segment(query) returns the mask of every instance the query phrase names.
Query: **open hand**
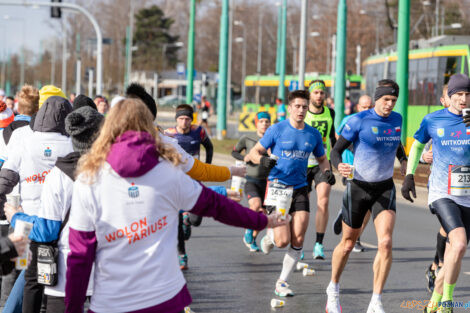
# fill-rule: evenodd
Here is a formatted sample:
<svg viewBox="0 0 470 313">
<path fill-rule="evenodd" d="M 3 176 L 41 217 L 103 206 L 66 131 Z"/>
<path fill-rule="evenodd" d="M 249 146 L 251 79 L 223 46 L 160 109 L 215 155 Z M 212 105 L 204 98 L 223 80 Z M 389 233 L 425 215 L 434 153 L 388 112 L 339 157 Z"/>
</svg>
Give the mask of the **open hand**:
<svg viewBox="0 0 470 313">
<path fill-rule="evenodd" d="M 288 220 L 286 219 L 281 219 L 282 214 L 275 212 L 271 213 L 273 214 L 268 215 L 268 223 L 267 228 L 273 228 L 286 225 L 288 222 Z"/>
<path fill-rule="evenodd" d="M 232 176 L 236 176 L 245 177 L 246 175 L 246 166 L 230 166 L 229 168 L 232 175 Z"/>
<path fill-rule="evenodd" d="M 230 190 L 232 189 L 227 189 L 227 197 L 232 200 L 238 202 L 242 201 L 241 200 L 241 196 L 239 192 L 238 191 Z"/>
</svg>

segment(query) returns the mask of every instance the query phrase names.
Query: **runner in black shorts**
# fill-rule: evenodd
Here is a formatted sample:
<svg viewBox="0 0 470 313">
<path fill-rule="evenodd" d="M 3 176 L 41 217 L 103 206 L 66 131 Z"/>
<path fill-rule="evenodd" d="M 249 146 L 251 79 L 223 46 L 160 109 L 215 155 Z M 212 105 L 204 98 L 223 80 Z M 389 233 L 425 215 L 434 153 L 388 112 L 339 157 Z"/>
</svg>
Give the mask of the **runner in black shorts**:
<svg viewBox="0 0 470 313">
<path fill-rule="evenodd" d="M 269 182 L 268 191 L 264 204 L 276 205 L 280 212 L 287 218 L 291 217 L 291 222 L 280 228 L 268 231 L 268 235 L 261 240 L 261 250 L 267 255 L 275 245 L 280 248 L 285 248 L 290 244 L 289 250 L 285 254 L 281 273 L 276 283 L 275 292 L 278 296 L 293 296 L 293 292 L 289 287 L 287 281 L 301 255 L 305 234 L 308 228 L 309 214 L 308 188 L 306 179 L 308 159 L 312 152 L 324 175 L 329 178 L 330 184 L 334 177 L 329 166 L 322 143 L 322 138 L 318 130 L 308 125 L 304 121 L 308 108 L 309 95 L 308 91 L 298 90 L 289 94 L 288 110 L 290 114 L 289 119 L 278 123 L 270 127 L 266 133 L 245 158 L 246 162 L 252 162 L 272 169 L 269 174 Z M 271 157 L 265 156 L 269 149 L 271 153 Z"/>
<path fill-rule="evenodd" d="M 248 163 L 247 168 L 245 192 L 249 205 L 250 209 L 256 212 L 261 211 L 266 189 L 267 177 L 269 173 L 269 169 L 252 163 Z M 235 159 L 243 161 L 245 156 L 241 154 L 244 149 L 247 155 L 249 152 L 263 136 L 264 134 L 271 124 L 271 118 L 268 112 L 258 112 L 256 116 L 255 123 L 258 131 L 255 134 L 243 135 L 234 147 L 232 153 L 232 155 Z M 256 241 L 258 231 L 247 229 L 242 240 L 251 252 L 258 252 L 259 248 Z"/>
<path fill-rule="evenodd" d="M 380 80 L 375 93 L 375 107 L 357 114 L 349 119 L 331 153 L 331 161 L 343 177 L 348 177 L 347 188 L 343 198 L 343 232 L 342 239 L 333 252 L 331 281 L 326 291 L 328 297 L 326 311 L 330 313 L 340 313 L 342 309 L 339 302 L 339 281 L 350 254 L 361 231 L 364 217 L 367 211 L 371 209 L 378 240 L 378 249 L 373 265 L 374 274 L 372 298 L 366 313 L 384 313 L 381 296 L 391 267 L 392 259 L 392 237 L 395 220 L 395 202 L 396 194 L 393 179 L 395 155 L 400 151 L 399 158 L 404 169 L 406 165 L 406 158 L 401 142 L 401 133 L 402 119 L 401 115 L 393 111 L 398 95 L 398 86 L 393 80 Z M 342 161 L 342 153 L 352 144 L 354 148 L 354 168 Z M 351 307 L 344 310 L 351 311 Z"/>
<path fill-rule="evenodd" d="M 415 140 L 410 151 L 410 159 L 405 180 L 402 187 L 402 195 L 411 202 L 410 191 L 416 197 L 414 182 L 414 174 L 422 151 L 426 143 L 432 139 L 433 165 L 429 181 L 428 203 L 435 212 L 441 224 L 448 236 L 444 257 L 444 264 L 437 276 L 432 296 L 427 307 L 427 312 L 435 312 L 440 302 L 439 312 L 452 312 L 453 294 L 467 247 L 470 235 L 470 182 L 469 178 L 470 166 L 470 141 L 467 136 L 470 123 L 470 114 L 464 114 L 462 110 L 470 108 L 470 78 L 463 74 L 454 74 L 449 80 L 447 93 L 450 99 L 450 107 L 426 115 L 414 136 Z"/>
</svg>

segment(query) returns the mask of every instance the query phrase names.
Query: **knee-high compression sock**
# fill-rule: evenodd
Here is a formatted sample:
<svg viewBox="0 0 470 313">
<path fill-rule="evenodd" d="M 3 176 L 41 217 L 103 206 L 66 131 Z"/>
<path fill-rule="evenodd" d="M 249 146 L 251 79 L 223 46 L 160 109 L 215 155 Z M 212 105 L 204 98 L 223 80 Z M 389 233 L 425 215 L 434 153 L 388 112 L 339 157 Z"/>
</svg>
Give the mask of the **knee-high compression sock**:
<svg viewBox="0 0 470 313">
<path fill-rule="evenodd" d="M 286 281 L 287 281 L 291 273 L 292 273 L 297 262 L 300 258 L 302 247 L 295 247 L 291 246 L 286 253 L 283 261 L 283 265 L 279 280 Z"/>
<path fill-rule="evenodd" d="M 321 245 L 323 242 L 323 241 L 325 233 L 318 233 L 317 231 L 316 236 L 316 242 L 320 243 Z"/>
<path fill-rule="evenodd" d="M 427 311 L 428 313 L 435 312 L 438 308 L 440 301 L 441 303 L 442 295 L 434 291 L 430 300 L 427 306 Z"/>
<path fill-rule="evenodd" d="M 443 263 L 444 261 L 444 256 L 447 238 L 448 237 L 443 236 L 439 233 L 438 232 L 437 239 L 436 248 L 436 252 L 438 256 L 439 262 Z"/>
<path fill-rule="evenodd" d="M 445 282 L 444 283 L 443 294 L 442 298 L 442 302 L 447 301 L 452 301 L 453 299 L 453 292 L 456 285 L 455 283 L 453 284 L 449 284 Z"/>
</svg>

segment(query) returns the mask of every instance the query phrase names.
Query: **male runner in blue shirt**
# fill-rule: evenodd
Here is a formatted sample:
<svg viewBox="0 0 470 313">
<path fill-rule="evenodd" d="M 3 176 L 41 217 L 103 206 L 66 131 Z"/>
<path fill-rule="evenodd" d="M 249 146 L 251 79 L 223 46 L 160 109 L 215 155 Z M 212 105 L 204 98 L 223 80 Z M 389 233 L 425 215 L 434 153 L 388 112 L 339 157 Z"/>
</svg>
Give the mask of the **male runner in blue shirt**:
<svg viewBox="0 0 470 313">
<path fill-rule="evenodd" d="M 341 309 L 339 301 L 339 279 L 346 265 L 349 256 L 360 233 L 365 215 L 370 210 L 373 218 L 378 239 L 378 249 L 373 266 L 374 276 L 373 296 L 366 313 L 384 313 L 381 298 L 382 291 L 392 263 L 392 234 L 395 222 L 396 200 L 395 186 L 393 182 L 394 160 L 399 148 L 401 162 L 406 162 L 406 157 L 400 142 L 402 121 L 402 115 L 392 111 L 398 98 L 399 90 L 398 86 L 393 80 L 380 80 L 375 92 L 375 107 L 357 114 L 351 118 L 345 126 L 331 154 L 331 160 L 342 176 L 347 177 L 351 172 L 351 165 L 342 162 L 341 153 L 353 143 L 354 149 L 354 178 L 347 181 L 347 188 L 343 198 L 343 207 L 342 211 L 343 221 L 343 237 L 333 252 L 331 281 L 326 291 L 328 296 L 326 311 L 330 313 L 340 313 Z"/>
<path fill-rule="evenodd" d="M 267 255 L 275 245 L 280 248 L 290 247 L 285 255 L 281 274 L 276 283 L 275 293 L 279 296 L 293 296 L 294 294 L 287 283 L 288 279 L 300 257 L 305 236 L 308 225 L 310 212 L 307 179 L 307 166 L 310 153 L 315 156 L 323 173 L 328 180 L 334 180 L 334 176 L 331 171 L 329 163 L 324 150 L 320 133 L 312 127 L 304 123 L 308 108 L 309 91 L 299 90 L 289 93 L 288 106 L 289 118 L 270 127 L 265 134 L 245 158 L 246 162 L 251 162 L 272 168 L 268 177 L 269 182 L 275 182 L 288 189 L 293 189 L 291 206 L 287 208 L 289 214 L 292 218 L 290 223 L 272 230 L 268 230 L 268 235 L 261 239 L 261 249 Z M 272 158 L 266 156 L 268 150 L 280 159 L 276 161 Z M 271 205 L 265 206 L 269 214 L 275 208 Z M 268 188 L 268 195 L 265 201 L 269 199 L 271 184 Z"/>
<path fill-rule="evenodd" d="M 415 140 L 410 151 L 410 163 L 408 164 L 407 175 L 402 187 L 402 196 L 411 201 L 410 190 L 415 198 L 414 175 L 422 151 L 426 143 L 432 138 L 433 166 L 429 182 L 429 190 L 428 203 L 437 216 L 448 237 L 445 251 L 443 268 L 439 272 L 436 280 L 432 297 L 425 311 L 434 312 L 440 304 L 440 312 L 453 312 L 453 293 L 459 274 L 463 257 L 466 251 L 470 234 L 470 127 L 470 114 L 462 115 L 463 109 L 470 107 L 470 78 L 463 74 L 455 74 L 450 79 L 448 85 L 448 94 L 450 101 L 450 107 L 426 115 L 414 136 Z"/>
</svg>

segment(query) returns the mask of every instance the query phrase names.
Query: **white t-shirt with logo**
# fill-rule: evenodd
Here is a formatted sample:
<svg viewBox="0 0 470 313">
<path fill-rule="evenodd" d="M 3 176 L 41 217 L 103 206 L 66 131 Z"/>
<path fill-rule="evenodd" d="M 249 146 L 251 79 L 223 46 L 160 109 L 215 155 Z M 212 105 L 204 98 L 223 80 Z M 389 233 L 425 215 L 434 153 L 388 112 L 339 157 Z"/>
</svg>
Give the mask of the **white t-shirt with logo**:
<svg viewBox="0 0 470 313">
<path fill-rule="evenodd" d="M 32 132 L 29 135 L 25 130 L 31 127 L 24 127 L 17 130 L 23 130 L 27 135 L 15 138 L 13 142 L 10 141 L 8 145 L 8 158 L 4 164 L 3 168 L 18 172 L 20 177 L 19 187 L 21 198 L 21 205 L 25 213 L 29 215 L 36 215 L 40 205 L 40 196 L 44 182 L 51 169 L 53 168 L 58 157 L 62 157 L 73 151 L 71 139 L 58 133 L 46 132 Z"/>
<path fill-rule="evenodd" d="M 73 180 L 57 167 L 54 167 L 49 174 L 43 188 L 41 196 L 41 204 L 37 216 L 45 219 L 63 222 L 71 206 L 73 190 Z M 45 294 L 57 297 L 65 297 L 65 289 L 67 258 L 70 251 L 69 242 L 69 225 L 68 221 L 61 232 L 58 244 L 59 253 L 58 260 L 58 281 L 57 285 L 52 287 L 48 286 L 45 287 Z M 91 276 L 89 287 L 87 291 L 88 296 L 92 295 L 92 289 L 93 281 Z"/>
<path fill-rule="evenodd" d="M 167 161 L 160 158 L 160 163 L 144 175 L 136 178 L 121 178 L 106 162 L 91 185 L 80 175 L 75 182 L 69 224 L 72 229 L 84 232 L 95 232 L 97 241 L 93 293 L 91 309 L 96 312 L 126 312 L 154 306 L 173 298 L 186 283 L 178 264 L 177 249 L 178 213 L 180 209 L 189 210 L 193 208 L 202 190 L 201 185 Z"/>
</svg>

